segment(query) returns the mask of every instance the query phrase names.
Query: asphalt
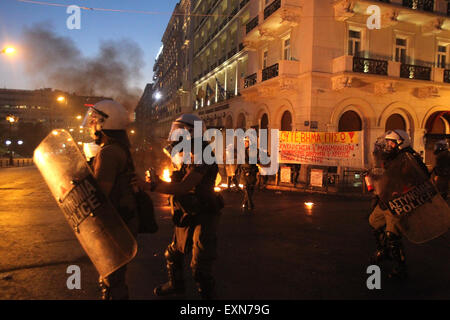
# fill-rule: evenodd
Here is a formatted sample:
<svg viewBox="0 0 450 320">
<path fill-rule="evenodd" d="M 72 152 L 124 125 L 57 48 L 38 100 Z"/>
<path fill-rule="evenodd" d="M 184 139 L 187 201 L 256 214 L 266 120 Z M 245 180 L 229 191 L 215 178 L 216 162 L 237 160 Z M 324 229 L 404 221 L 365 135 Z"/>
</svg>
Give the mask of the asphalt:
<svg viewBox="0 0 450 320">
<path fill-rule="evenodd" d="M 373 238 L 367 221 L 370 205 L 367 199 L 343 197 L 337 194 L 329 195 L 270 190 L 255 192 L 256 211 L 252 214 L 243 214 L 239 209 L 240 193 L 224 192 L 226 206 L 222 213 L 219 231 L 218 258 L 215 264 L 214 273 L 217 283 L 218 298 L 226 300 L 283 300 L 340 299 L 350 300 L 409 299 L 450 299 L 449 282 L 450 248 L 449 233 L 439 238 L 422 245 L 414 245 L 405 241 L 410 277 L 405 283 L 393 282 L 387 279 L 388 264 L 382 267 L 381 290 L 369 290 L 366 285 L 367 277 L 368 257 L 374 248 Z M 99 295 L 96 285 L 97 273 L 81 248 L 36 168 L 0 168 L 0 299 L 97 299 Z M 153 194 L 160 230 L 155 234 L 138 236 L 139 249 L 136 258 L 129 264 L 128 279 L 131 299 L 158 300 L 152 293 L 154 287 L 166 280 L 163 253 L 171 239 L 172 224 L 166 196 Z M 66 271 L 69 265 L 80 265 L 82 279 L 80 290 L 69 290 L 65 284 L 69 276 Z M 187 294 L 176 299 L 198 300 L 186 258 Z M 313 201 L 314 207 L 310 210 L 305 207 L 305 201 Z"/>
</svg>

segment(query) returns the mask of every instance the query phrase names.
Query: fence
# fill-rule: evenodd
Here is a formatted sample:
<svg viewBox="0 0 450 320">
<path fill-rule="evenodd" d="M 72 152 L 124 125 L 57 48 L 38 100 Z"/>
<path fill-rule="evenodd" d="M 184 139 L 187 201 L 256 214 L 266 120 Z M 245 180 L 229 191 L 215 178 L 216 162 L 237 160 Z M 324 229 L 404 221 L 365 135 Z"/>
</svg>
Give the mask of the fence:
<svg viewBox="0 0 450 320">
<path fill-rule="evenodd" d="M 33 159 L 31 158 L 14 158 L 13 161 L 13 165 L 11 166 L 9 158 L 0 158 L 0 168 L 9 167 L 20 167 L 29 166 L 33 165 Z"/>
</svg>

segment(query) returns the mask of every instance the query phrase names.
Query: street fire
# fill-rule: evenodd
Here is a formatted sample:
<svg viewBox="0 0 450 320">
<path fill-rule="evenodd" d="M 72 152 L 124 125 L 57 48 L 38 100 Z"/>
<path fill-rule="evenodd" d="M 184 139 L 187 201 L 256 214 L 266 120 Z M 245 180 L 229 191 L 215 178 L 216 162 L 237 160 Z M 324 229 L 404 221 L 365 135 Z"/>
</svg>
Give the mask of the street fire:
<svg viewBox="0 0 450 320">
<path fill-rule="evenodd" d="M 161 177 L 161 181 L 162 180 L 166 182 L 171 182 L 171 177 L 170 170 L 167 168 L 166 167 L 163 171 L 163 173 Z"/>
<path fill-rule="evenodd" d="M 312 209 L 314 205 L 314 203 L 312 202 L 306 202 L 304 203 L 307 209 Z"/>
</svg>

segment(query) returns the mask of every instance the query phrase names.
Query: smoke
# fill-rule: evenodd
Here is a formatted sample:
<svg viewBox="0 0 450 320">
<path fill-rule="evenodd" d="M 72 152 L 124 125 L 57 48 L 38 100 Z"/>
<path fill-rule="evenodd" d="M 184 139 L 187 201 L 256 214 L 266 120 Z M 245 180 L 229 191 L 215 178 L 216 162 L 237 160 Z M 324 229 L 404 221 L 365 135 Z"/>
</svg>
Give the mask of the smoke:
<svg viewBox="0 0 450 320">
<path fill-rule="evenodd" d="M 25 69 L 32 79 L 33 83 L 39 87 L 47 86 L 63 90 L 80 95 L 90 95 L 110 97 L 123 104 L 129 111 L 133 111 L 143 90 L 134 85 L 142 76 L 141 71 L 144 65 L 143 52 L 136 42 L 126 39 L 104 41 L 100 43 L 98 55 L 94 57 L 85 57 L 70 38 L 60 36 L 54 33 L 48 25 L 38 24 L 24 30 L 23 37 L 24 41 Z"/>
</svg>

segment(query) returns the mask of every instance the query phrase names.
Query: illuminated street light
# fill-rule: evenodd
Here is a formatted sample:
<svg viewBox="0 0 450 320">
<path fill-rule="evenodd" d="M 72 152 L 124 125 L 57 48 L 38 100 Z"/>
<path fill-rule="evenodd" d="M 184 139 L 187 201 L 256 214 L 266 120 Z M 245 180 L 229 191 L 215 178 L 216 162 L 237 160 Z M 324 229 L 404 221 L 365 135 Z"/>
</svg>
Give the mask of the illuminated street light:
<svg viewBox="0 0 450 320">
<path fill-rule="evenodd" d="M 81 120 L 82 118 L 82 116 L 81 115 L 77 115 L 76 118 L 76 119 Z"/>
<path fill-rule="evenodd" d="M 13 115 L 7 115 L 6 118 L 10 125 L 9 126 L 9 137 L 11 140 L 7 140 L 6 144 L 7 144 L 9 151 L 9 158 L 10 166 L 12 166 L 14 165 L 13 158 L 13 151 L 11 147 L 12 136 L 12 126 L 16 121 L 17 123 L 19 119 L 20 118 Z M 9 143 L 7 142 L 9 141 Z"/>
<path fill-rule="evenodd" d="M 6 140 L 5 143 L 7 146 L 11 145 L 11 141 L 10 140 Z"/>
<path fill-rule="evenodd" d="M 131 130 L 130 132 L 131 134 L 135 134 L 135 130 Z"/>
<path fill-rule="evenodd" d="M 62 103 L 63 102 L 65 101 L 65 97 L 63 96 L 58 96 L 57 99 L 57 101 Z"/>
<path fill-rule="evenodd" d="M 18 145 L 22 145 L 23 143 L 23 141 L 21 140 L 19 140 L 17 141 Z"/>
<path fill-rule="evenodd" d="M 16 53 L 16 49 L 13 47 L 7 46 L 9 47 L 6 47 L 0 51 L 2 53 L 10 55 Z"/>
<path fill-rule="evenodd" d="M 154 96 L 156 100 L 158 100 L 162 98 L 162 94 L 158 91 L 157 91 Z"/>
</svg>

